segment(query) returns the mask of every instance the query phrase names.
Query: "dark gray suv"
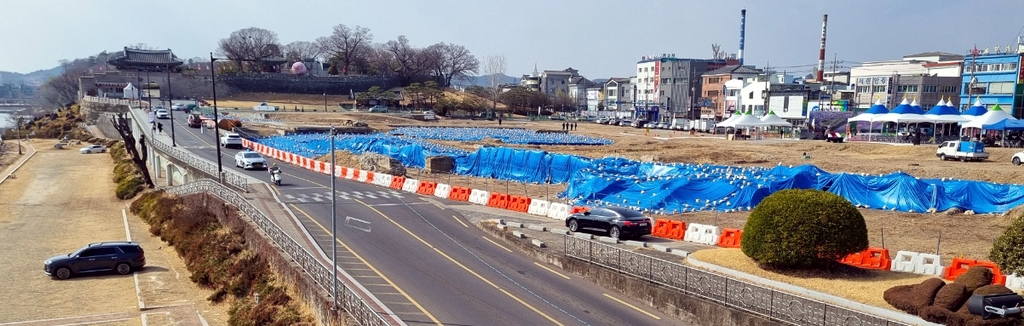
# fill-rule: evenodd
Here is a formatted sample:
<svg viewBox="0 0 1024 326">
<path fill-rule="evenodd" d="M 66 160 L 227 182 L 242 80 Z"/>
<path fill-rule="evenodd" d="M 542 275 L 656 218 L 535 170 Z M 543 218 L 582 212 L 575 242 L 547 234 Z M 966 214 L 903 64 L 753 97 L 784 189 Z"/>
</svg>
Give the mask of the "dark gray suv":
<svg viewBox="0 0 1024 326">
<path fill-rule="evenodd" d="M 66 279 L 75 274 L 96 272 L 113 271 L 123 275 L 145 267 L 145 257 L 143 248 L 139 244 L 132 242 L 119 241 L 115 242 L 100 242 L 90 244 L 70 254 L 51 257 L 44 262 L 44 273 L 58 279 Z"/>
</svg>

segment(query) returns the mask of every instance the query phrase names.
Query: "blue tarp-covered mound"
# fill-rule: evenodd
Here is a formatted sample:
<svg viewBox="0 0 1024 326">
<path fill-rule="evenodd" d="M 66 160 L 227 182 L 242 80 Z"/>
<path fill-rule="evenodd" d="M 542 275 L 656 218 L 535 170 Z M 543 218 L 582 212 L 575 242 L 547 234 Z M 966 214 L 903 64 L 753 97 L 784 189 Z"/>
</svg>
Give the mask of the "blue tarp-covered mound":
<svg viewBox="0 0 1024 326">
<path fill-rule="evenodd" d="M 472 153 L 455 159 L 456 174 L 532 183 L 562 183 L 569 182 L 573 173 L 590 166 L 590 159 L 567 154 L 554 154 L 542 151 L 496 147 L 483 147 Z"/>
<path fill-rule="evenodd" d="M 481 141 L 489 138 L 498 139 L 507 144 L 550 145 L 605 145 L 612 144 L 611 140 L 583 135 L 566 133 L 539 133 L 533 130 L 518 128 L 488 128 L 466 127 L 399 127 L 389 132 L 393 135 L 403 135 L 416 138 L 453 141 Z"/>
<path fill-rule="evenodd" d="M 942 211 L 955 208 L 983 213 L 1001 213 L 1024 203 L 1024 186 L 972 181 L 921 179 L 899 172 L 886 175 L 830 174 L 811 165 L 792 167 L 779 166 L 772 168 L 745 168 L 709 165 L 643 163 L 615 158 L 592 160 L 592 166 L 574 175 L 562 196 L 574 201 L 592 204 L 622 206 L 642 210 L 669 213 L 712 210 L 725 212 L 749 210 L 773 192 L 785 189 L 820 189 L 840 195 L 859 207 L 910 212 L 925 212 L 932 208 Z"/>
<path fill-rule="evenodd" d="M 776 191 L 787 189 L 820 189 L 840 195 L 859 207 L 908 212 L 924 212 L 934 208 L 939 211 L 957 208 L 982 213 L 1002 213 L 1024 203 L 1024 186 L 976 181 L 921 179 L 899 172 L 886 175 L 871 175 L 840 173 L 832 174 L 811 165 L 764 167 L 737 167 L 697 164 L 669 164 L 633 161 L 621 158 L 590 159 L 583 157 L 532 150 L 497 147 L 482 147 L 474 153 L 417 139 L 380 134 L 336 136 L 336 149 L 356 153 L 373 152 L 397 159 L 407 166 L 423 167 L 427 156 L 453 156 L 457 174 L 534 183 L 568 183 L 567 190 L 559 195 L 577 203 L 613 205 L 666 213 L 711 210 L 728 212 L 750 210 L 765 197 Z M 308 157 L 320 156 L 329 153 L 329 138 L 325 135 L 293 135 L 271 137 L 258 140 L 262 144 Z"/>
<path fill-rule="evenodd" d="M 464 150 L 413 139 L 409 139 L 383 134 L 373 134 L 371 135 L 337 135 L 335 141 L 335 149 L 348 151 L 358 155 L 367 152 L 382 154 L 401 161 L 403 165 L 421 168 L 425 167 L 425 157 L 430 156 L 441 156 L 460 157 L 468 154 Z M 330 150 L 330 136 L 325 134 L 304 134 L 300 135 L 276 136 L 260 139 L 256 142 L 275 148 L 311 158 L 329 154 Z"/>
</svg>

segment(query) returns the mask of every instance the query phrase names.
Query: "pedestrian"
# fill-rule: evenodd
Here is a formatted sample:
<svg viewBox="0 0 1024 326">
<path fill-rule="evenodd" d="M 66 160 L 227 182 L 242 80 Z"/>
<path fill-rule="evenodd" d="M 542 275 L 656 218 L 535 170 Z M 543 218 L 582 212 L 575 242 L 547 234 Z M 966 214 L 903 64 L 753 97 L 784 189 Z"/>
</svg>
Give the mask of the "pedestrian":
<svg viewBox="0 0 1024 326">
<path fill-rule="evenodd" d="M 573 123 L 572 126 L 572 130 L 575 131 L 577 126 L 577 123 Z"/>
<path fill-rule="evenodd" d="M 152 131 L 154 132 L 158 131 L 157 130 L 156 122 L 152 122 L 151 124 L 152 128 Z"/>
<path fill-rule="evenodd" d="M 503 125 L 502 124 L 502 119 L 499 115 L 498 122 L 499 126 Z"/>
<path fill-rule="evenodd" d="M 163 132 L 163 127 L 162 123 L 157 123 L 157 131 L 161 133 Z"/>
</svg>

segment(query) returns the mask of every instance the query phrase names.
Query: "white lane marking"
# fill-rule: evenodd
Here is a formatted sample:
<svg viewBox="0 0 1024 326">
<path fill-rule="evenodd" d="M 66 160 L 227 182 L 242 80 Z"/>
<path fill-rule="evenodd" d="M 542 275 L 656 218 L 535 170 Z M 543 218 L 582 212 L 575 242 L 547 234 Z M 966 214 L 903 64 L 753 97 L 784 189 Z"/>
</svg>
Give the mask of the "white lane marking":
<svg viewBox="0 0 1024 326">
<path fill-rule="evenodd" d="M 122 209 L 122 213 L 124 226 L 125 228 L 127 241 L 131 243 L 132 239 L 129 227 L 127 215 L 125 209 Z"/>
<path fill-rule="evenodd" d="M 368 233 L 371 232 L 371 223 L 367 221 L 360 219 L 348 216 L 346 216 L 345 221 L 345 225 L 354 228 Z M 358 222 L 355 224 L 353 224 L 352 221 Z M 359 224 L 364 225 L 366 226 L 360 226 Z"/>
<path fill-rule="evenodd" d="M 141 293 L 141 289 L 139 283 L 138 277 L 138 273 L 136 270 L 133 274 L 134 284 L 137 296 L 138 306 L 140 311 L 145 309 L 145 305 L 142 298 Z M 132 241 L 126 210 L 122 208 L 122 214 L 126 235 L 127 241 Z M 145 321 L 142 323 L 145 324 Z"/>
</svg>

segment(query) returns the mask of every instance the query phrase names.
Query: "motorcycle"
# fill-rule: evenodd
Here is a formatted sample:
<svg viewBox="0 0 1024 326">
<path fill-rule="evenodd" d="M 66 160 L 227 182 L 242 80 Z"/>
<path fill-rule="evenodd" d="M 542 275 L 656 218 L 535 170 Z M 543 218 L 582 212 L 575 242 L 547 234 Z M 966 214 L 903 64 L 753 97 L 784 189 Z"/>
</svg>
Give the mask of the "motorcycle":
<svg viewBox="0 0 1024 326">
<path fill-rule="evenodd" d="M 270 172 L 271 178 L 271 182 L 276 185 L 280 187 L 282 179 L 281 175 L 281 171 L 279 170 L 273 170 Z"/>
</svg>

